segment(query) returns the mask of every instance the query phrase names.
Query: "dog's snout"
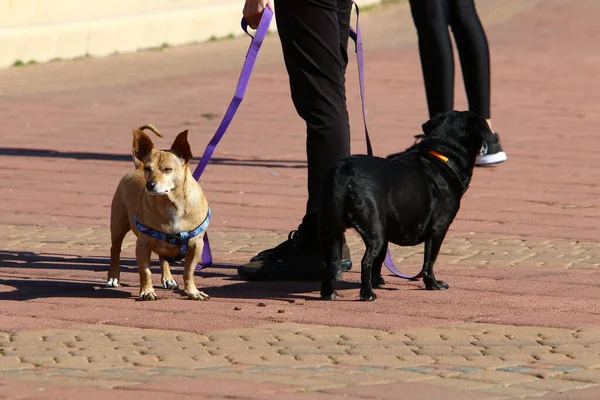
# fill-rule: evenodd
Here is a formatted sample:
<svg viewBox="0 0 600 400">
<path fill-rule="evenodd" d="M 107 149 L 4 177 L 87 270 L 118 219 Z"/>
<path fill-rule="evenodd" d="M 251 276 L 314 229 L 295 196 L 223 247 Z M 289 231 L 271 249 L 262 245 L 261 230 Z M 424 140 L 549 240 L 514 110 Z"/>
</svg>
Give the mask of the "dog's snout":
<svg viewBox="0 0 600 400">
<path fill-rule="evenodd" d="M 148 191 L 152 191 L 154 190 L 156 186 L 156 182 L 152 181 L 150 181 L 146 183 L 146 188 Z"/>
</svg>

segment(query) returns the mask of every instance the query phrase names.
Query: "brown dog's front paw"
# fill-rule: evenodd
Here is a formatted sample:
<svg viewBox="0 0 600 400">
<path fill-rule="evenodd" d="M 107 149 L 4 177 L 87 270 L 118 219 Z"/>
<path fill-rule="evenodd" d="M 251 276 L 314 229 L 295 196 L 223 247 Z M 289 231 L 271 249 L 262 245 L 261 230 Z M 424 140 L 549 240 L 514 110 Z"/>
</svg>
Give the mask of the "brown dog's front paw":
<svg viewBox="0 0 600 400">
<path fill-rule="evenodd" d="M 110 278 L 107 280 L 106 287 L 118 287 L 120 286 L 118 278 Z"/>
<path fill-rule="evenodd" d="M 371 290 L 370 292 L 361 290 L 360 293 L 360 300 L 363 301 L 374 301 L 376 298 L 377 300 L 377 295 Z"/>
<path fill-rule="evenodd" d="M 176 280 L 171 278 L 172 279 L 163 279 L 162 283 L 162 287 L 165 289 L 170 289 L 174 290 L 179 288 L 178 284 Z"/>
<path fill-rule="evenodd" d="M 323 300 L 332 300 L 336 299 L 339 295 L 336 291 L 332 291 L 330 294 L 324 293 L 322 291 L 320 299 L 321 298 Z"/>
<path fill-rule="evenodd" d="M 210 299 L 210 296 L 209 296 L 203 292 L 199 291 L 194 291 L 196 292 L 187 292 L 188 299 L 193 300 L 205 301 Z"/>
<path fill-rule="evenodd" d="M 137 300 L 142 301 L 149 301 L 158 300 L 158 297 L 154 291 L 142 291 L 137 299 Z"/>
</svg>

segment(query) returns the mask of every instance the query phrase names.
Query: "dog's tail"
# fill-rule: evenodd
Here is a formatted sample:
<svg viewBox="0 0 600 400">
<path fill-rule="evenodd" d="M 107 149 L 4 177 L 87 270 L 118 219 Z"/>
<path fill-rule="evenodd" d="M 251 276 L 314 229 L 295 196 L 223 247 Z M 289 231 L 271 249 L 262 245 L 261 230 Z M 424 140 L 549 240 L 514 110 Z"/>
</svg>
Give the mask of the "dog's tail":
<svg viewBox="0 0 600 400">
<path fill-rule="evenodd" d="M 162 134 L 154 125 L 150 124 L 146 124 L 137 128 L 138 130 L 143 131 L 147 129 L 151 131 L 158 136 L 162 138 L 164 138 Z M 134 152 L 132 148 L 132 156 L 134 163 L 136 169 L 139 169 L 143 168 L 143 164 L 140 160 L 136 158 L 136 157 Z"/>
</svg>

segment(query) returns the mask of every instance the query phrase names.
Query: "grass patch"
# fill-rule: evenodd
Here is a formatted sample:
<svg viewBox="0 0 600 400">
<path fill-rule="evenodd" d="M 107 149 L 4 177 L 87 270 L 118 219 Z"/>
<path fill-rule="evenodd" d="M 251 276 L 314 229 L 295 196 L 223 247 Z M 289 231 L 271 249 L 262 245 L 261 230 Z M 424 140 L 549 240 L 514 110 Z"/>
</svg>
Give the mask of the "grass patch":
<svg viewBox="0 0 600 400">
<path fill-rule="evenodd" d="M 28 65 L 34 65 L 39 63 L 37 61 L 32 59 L 25 63 L 25 62 L 21 60 L 17 60 L 14 62 L 12 66 L 15 67 L 22 67 Z"/>
<path fill-rule="evenodd" d="M 230 40 L 235 38 L 235 34 L 233 33 L 231 33 L 225 36 L 219 36 L 219 37 L 214 35 L 209 38 L 208 41 L 212 42 L 217 41 L 226 40 Z"/>
<path fill-rule="evenodd" d="M 163 44 L 159 46 L 153 47 L 146 49 L 148 51 L 163 51 L 170 48 L 171 46 L 167 43 L 163 43 Z"/>
</svg>

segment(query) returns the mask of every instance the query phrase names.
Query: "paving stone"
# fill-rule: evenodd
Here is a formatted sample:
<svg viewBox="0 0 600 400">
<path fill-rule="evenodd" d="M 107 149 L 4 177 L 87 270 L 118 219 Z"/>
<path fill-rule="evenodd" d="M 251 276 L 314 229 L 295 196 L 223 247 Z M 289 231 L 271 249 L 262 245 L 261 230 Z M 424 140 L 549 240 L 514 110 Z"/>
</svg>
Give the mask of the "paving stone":
<svg viewBox="0 0 600 400">
<path fill-rule="evenodd" d="M 459 389 L 464 390 L 477 390 L 477 391 L 488 388 L 496 387 L 497 385 L 491 382 L 477 381 L 468 380 L 461 378 L 451 378 L 447 379 L 437 379 L 431 382 L 433 385 L 446 387 Z"/>
<path fill-rule="evenodd" d="M 454 369 L 433 369 L 424 373 L 426 374 L 436 376 L 442 378 L 456 378 L 462 375 L 462 372 L 458 370 Z"/>
<path fill-rule="evenodd" d="M 584 366 L 588 368 L 600 368 L 600 354 L 592 352 L 588 350 L 587 351 L 577 352 L 568 352 L 567 355 L 570 358 L 579 363 L 579 365 Z"/>
<path fill-rule="evenodd" d="M 275 383 L 285 385 L 292 385 L 297 386 L 307 391 L 321 391 L 321 390 L 338 388 L 347 386 L 343 382 L 339 382 L 335 379 L 329 380 L 325 379 L 309 378 L 286 377 L 279 376 L 275 377 L 270 377 L 262 379 L 261 382 Z M 376 383 L 386 383 L 385 379 Z"/>
<path fill-rule="evenodd" d="M 6 355 L 2 355 L 0 358 L 0 370 L 4 370 L 16 368 L 21 368 L 27 365 L 22 365 L 24 364 L 19 357 L 15 356 Z"/>
<path fill-rule="evenodd" d="M 281 356 L 287 362 L 284 364 L 295 365 L 299 365 L 297 364 L 315 366 L 327 365 L 331 365 L 334 361 L 334 357 L 330 355 L 320 354 L 302 354 L 293 356 L 293 362 L 291 358 Z M 277 360 L 279 366 L 279 357 Z"/>
<path fill-rule="evenodd" d="M 600 369 L 586 369 L 584 370 L 570 372 L 564 375 L 560 376 L 560 378 L 569 381 L 575 381 L 591 383 L 596 384 L 600 384 Z"/>
<path fill-rule="evenodd" d="M 460 379 L 466 379 L 472 381 L 485 382 L 493 384 L 513 384 L 521 382 L 534 381 L 539 378 L 529 375 L 520 373 L 516 373 L 506 372 L 495 370 L 497 371 L 485 371 L 462 375 Z"/>
<path fill-rule="evenodd" d="M 467 357 L 480 356 L 483 352 L 487 352 L 487 349 L 483 347 L 469 346 L 442 346 L 430 345 L 418 349 L 414 352 L 419 355 L 432 356 L 456 356 Z"/>
<path fill-rule="evenodd" d="M 140 384 L 137 382 L 132 382 L 116 380 L 84 379 L 65 377 L 61 377 L 60 381 L 62 385 L 71 386 L 90 386 L 100 388 L 108 388 L 110 389 L 118 387 L 134 386 Z M 33 375 L 29 375 L 25 377 L 19 378 L 30 382 L 35 382 L 51 384 L 55 383 L 57 379 L 56 376 Z"/>
<path fill-rule="evenodd" d="M 542 397 L 548 394 L 549 391 L 542 390 L 538 390 L 527 388 L 522 387 L 516 388 L 518 387 L 509 386 L 511 387 L 497 387 L 480 389 L 481 392 L 499 396 L 503 398 L 531 398 Z"/>
<path fill-rule="evenodd" d="M 551 392 L 561 392 L 569 390 L 573 390 L 582 389 L 593 385 L 590 383 L 577 381 L 573 381 L 562 379 L 542 379 L 533 381 L 514 384 L 512 387 L 519 388 L 525 388 L 535 390 L 539 390 Z"/>
<path fill-rule="evenodd" d="M 41 356 L 37 355 L 39 356 L 28 356 L 20 357 L 20 358 L 24 364 L 31 364 L 37 367 L 55 367 L 57 364 L 54 358 L 55 357 L 47 356 Z"/>
<path fill-rule="evenodd" d="M 562 353 L 552 353 L 554 352 L 542 353 L 537 352 L 532 354 L 536 358 L 536 362 L 550 364 L 558 365 L 575 363 L 575 360 Z"/>
<path fill-rule="evenodd" d="M 70 355 L 68 356 L 64 356 L 56 357 L 55 360 L 58 368 L 76 368 L 74 369 L 83 368 L 90 368 L 90 362 L 87 356 L 74 356 Z"/>
<path fill-rule="evenodd" d="M 514 365 L 516 363 L 500 359 L 497 357 L 480 355 L 476 357 L 469 357 L 442 355 L 444 356 L 436 356 L 436 363 L 443 365 L 462 366 L 470 368 L 493 369 Z"/>
</svg>

